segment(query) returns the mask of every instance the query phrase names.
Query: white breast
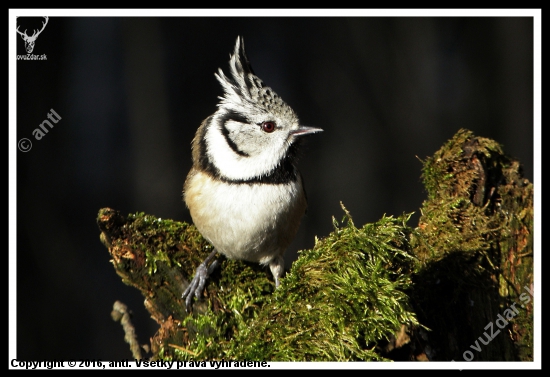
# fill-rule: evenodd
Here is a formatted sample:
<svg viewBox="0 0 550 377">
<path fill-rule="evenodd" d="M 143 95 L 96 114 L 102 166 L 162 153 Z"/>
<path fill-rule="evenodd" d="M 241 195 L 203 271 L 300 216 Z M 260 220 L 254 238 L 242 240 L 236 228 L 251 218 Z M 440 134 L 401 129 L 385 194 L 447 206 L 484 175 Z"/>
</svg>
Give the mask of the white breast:
<svg viewBox="0 0 550 377">
<path fill-rule="evenodd" d="M 266 264 L 275 257 L 283 254 L 297 232 L 301 218 L 305 212 L 306 202 L 300 176 L 296 182 L 282 184 L 234 184 L 217 180 L 202 172 L 191 172 L 185 187 L 184 199 L 190 211 L 194 223 L 203 236 L 221 253 L 232 259 L 239 259 Z"/>
</svg>

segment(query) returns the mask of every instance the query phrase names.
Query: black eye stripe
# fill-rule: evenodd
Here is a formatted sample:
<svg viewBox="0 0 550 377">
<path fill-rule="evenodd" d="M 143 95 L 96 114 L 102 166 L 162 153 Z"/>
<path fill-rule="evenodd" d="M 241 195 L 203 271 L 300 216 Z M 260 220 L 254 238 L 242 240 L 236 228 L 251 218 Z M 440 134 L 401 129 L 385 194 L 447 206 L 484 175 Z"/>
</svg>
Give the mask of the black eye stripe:
<svg viewBox="0 0 550 377">
<path fill-rule="evenodd" d="M 243 123 L 249 123 L 248 119 L 242 114 L 232 110 L 228 110 L 227 112 L 223 114 L 220 118 L 220 129 L 227 143 L 232 150 L 237 154 L 244 157 L 249 157 L 249 154 L 239 149 L 235 142 L 231 139 L 229 135 L 229 131 L 225 125 L 227 121 L 231 120 L 236 122 Z"/>
<path fill-rule="evenodd" d="M 233 110 L 228 110 L 220 117 L 221 123 L 221 124 L 225 124 L 227 121 L 231 120 L 240 123 L 246 123 L 244 124 L 250 123 L 247 117 L 241 113 L 237 112 Z"/>
</svg>

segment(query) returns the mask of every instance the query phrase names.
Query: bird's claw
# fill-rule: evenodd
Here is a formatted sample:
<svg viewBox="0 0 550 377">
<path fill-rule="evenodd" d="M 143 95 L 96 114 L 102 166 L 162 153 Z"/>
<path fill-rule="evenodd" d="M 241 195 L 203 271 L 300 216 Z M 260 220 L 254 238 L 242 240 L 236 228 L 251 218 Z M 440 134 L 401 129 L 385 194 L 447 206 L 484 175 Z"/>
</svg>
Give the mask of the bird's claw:
<svg viewBox="0 0 550 377">
<path fill-rule="evenodd" d="M 194 277 L 188 286 L 183 293 L 181 297 L 185 299 L 186 312 L 191 312 L 192 303 L 193 295 L 199 300 L 201 294 L 204 289 L 207 280 L 216 267 L 218 266 L 219 262 L 217 259 L 208 266 L 208 262 L 215 256 L 216 252 L 214 250 L 206 259 L 206 260 L 199 265 L 197 269 Z"/>
</svg>

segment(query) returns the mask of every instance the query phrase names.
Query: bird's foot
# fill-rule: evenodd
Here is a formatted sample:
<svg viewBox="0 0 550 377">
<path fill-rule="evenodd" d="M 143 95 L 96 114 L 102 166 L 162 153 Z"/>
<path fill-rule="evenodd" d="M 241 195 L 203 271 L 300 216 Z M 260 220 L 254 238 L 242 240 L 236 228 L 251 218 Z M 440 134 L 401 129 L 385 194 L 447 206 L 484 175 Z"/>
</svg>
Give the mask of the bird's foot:
<svg viewBox="0 0 550 377">
<path fill-rule="evenodd" d="M 190 312 L 192 307 L 192 301 L 193 295 L 198 299 L 200 299 L 200 296 L 205 286 L 207 280 L 216 267 L 218 266 L 219 262 L 218 260 L 213 261 L 209 267 L 208 263 L 214 258 L 217 252 L 214 249 L 209 255 L 198 267 L 192 280 L 189 285 L 183 293 L 181 297 L 185 299 L 186 312 Z"/>
</svg>

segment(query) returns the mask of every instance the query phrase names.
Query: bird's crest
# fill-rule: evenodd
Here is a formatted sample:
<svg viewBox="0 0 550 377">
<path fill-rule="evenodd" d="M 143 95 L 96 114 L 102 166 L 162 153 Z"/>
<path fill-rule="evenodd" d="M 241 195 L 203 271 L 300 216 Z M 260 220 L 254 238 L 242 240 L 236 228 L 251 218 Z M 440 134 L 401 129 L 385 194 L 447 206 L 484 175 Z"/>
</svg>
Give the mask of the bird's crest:
<svg viewBox="0 0 550 377">
<path fill-rule="evenodd" d="M 251 66 L 245 51 L 243 37 L 237 37 L 234 52 L 230 56 L 229 64 L 230 68 L 230 77 L 227 77 L 220 68 L 215 75 L 224 90 L 224 96 L 220 97 L 219 107 L 235 110 L 242 112 L 243 110 L 251 114 L 255 114 L 259 110 L 294 115 L 293 111 L 270 87 L 266 86 L 260 78 L 256 76 Z"/>
</svg>

